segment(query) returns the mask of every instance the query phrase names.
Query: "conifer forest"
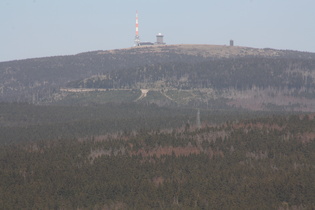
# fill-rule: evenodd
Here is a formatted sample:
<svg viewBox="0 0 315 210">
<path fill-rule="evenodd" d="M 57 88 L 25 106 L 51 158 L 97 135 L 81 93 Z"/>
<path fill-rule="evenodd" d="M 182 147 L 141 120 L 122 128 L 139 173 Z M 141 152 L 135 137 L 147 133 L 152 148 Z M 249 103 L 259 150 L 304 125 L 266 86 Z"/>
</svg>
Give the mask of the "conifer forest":
<svg viewBox="0 0 315 210">
<path fill-rule="evenodd" d="M 0 62 L 0 209 L 74 209 L 78 210 L 157 209 L 265 209 L 294 210 L 315 209 L 315 53 L 221 46 L 175 45 L 169 46 L 137 47 L 123 50 L 89 52 L 71 56 L 61 56 L 5 62 Z"/>
</svg>

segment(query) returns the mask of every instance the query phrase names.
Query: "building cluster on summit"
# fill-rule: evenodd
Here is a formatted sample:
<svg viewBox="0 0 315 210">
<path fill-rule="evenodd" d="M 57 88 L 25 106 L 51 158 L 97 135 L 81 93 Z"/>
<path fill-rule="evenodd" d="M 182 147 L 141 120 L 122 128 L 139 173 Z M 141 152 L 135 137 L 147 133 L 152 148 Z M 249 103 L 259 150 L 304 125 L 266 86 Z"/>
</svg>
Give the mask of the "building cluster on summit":
<svg viewBox="0 0 315 210">
<path fill-rule="evenodd" d="M 136 33 L 134 42 L 134 46 L 138 46 L 155 45 L 165 45 L 164 40 L 163 42 L 164 35 L 160 33 L 159 32 L 156 36 L 156 41 L 155 43 L 149 42 L 142 42 L 140 41 L 139 30 L 138 11 L 137 13 L 136 11 Z"/>
<path fill-rule="evenodd" d="M 164 35 L 160 33 L 159 32 L 156 36 L 156 42 L 152 43 L 154 42 L 142 42 L 140 41 L 139 30 L 139 25 L 138 12 L 136 12 L 136 31 L 134 43 L 134 46 L 142 46 L 159 45 L 164 45 L 166 44 L 163 39 L 164 39 Z M 230 46 L 234 46 L 234 41 L 232 40 L 230 40 Z"/>
</svg>

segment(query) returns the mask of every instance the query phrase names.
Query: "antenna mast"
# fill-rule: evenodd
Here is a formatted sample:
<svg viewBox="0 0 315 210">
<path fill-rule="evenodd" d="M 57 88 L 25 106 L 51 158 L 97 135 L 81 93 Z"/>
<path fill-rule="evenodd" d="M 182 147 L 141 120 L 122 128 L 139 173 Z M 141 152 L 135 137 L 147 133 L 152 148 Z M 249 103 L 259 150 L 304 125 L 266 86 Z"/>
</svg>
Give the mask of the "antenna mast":
<svg viewBox="0 0 315 210">
<path fill-rule="evenodd" d="M 196 121 L 196 125 L 199 130 L 201 128 L 200 115 L 200 109 L 198 109 L 197 114 Z"/>
<path fill-rule="evenodd" d="M 134 46 L 139 46 L 140 44 L 139 28 L 138 15 L 138 11 L 136 11 L 136 31 L 134 43 Z"/>
</svg>

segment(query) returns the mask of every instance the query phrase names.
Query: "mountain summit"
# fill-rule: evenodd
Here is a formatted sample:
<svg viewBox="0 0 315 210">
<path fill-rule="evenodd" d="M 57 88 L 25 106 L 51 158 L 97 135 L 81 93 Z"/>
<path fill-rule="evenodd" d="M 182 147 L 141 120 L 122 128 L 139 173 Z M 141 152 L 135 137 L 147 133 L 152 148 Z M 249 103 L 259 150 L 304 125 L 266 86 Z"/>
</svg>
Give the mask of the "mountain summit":
<svg viewBox="0 0 315 210">
<path fill-rule="evenodd" d="M 5 62 L 0 63 L 0 101 L 7 101 L 31 102 L 39 104 L 56 103 L 78 103 L 78 99 L 83 103 L 132 102 L 139 103 L 143 102 L 156 103 L 160 105 L 193 106 L 212 108 L 244 108 L 254 110 L 268 110 L 313 111 L 315 103 L 315 53 L 269 49 L 259 49 L 235 46 L 203 45 L 165 45 L 163 46 L 146 46 L 115 50 L 87 52 L 69 56 L 60 56 Z"/>
</svg>

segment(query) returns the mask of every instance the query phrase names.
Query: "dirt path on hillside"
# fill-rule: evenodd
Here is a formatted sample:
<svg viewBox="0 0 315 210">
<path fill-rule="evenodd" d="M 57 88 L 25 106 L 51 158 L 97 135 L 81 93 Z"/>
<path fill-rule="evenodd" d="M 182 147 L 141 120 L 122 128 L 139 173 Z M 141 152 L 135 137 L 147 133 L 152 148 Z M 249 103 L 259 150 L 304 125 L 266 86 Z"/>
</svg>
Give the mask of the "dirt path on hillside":
<svg viewBox="0 0 315 210">
<path fill-rule="evenodd" d="M 161 91 L 160 92 L 161 94 L 167 98 L 172 101 L 174 101 L 174 99 L 173 99 L 165 93 Z"/>
<path fill-rule="evenodd" d="M 141 93 L 140 97 L 135 100 L 136 101 L 140 100 L 146 97 L 148 92 L 150 91 L 147 89 L 141 89 Z"/>
</svg>

